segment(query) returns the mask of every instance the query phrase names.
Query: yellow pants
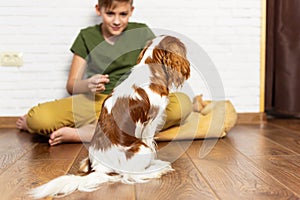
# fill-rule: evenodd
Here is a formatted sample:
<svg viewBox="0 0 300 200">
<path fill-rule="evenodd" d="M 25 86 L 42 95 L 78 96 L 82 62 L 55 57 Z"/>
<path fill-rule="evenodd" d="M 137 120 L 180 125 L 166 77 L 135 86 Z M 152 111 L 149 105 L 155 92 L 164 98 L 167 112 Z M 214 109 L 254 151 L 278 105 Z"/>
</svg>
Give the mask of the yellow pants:
<svg viewBox="0 0 300 200">
<path fill-rule="evenodd" d="M 100 94 L 94 95 L 88 95 L 81 94 L 57 100 L 40 104 L 30 109 L 26 117 L 28 129 L 29 133 L 35 133 L 43 135 L 49 135 L 54 131 L 62 127 L 70 127 L 77 128 L 81 127 L 85 125 L 96 123 L 100 113 L 103 102 L 107 95 Z M 169 103 L 166 109 L 166 121 L 163 130 L 175 125 L 178 125 L 182 122 L 188 117 L 192 110 L 192 105 L 191 101 L 188 96 L 183 93 L 171 93 L 169 96 Z"/>
</svg>

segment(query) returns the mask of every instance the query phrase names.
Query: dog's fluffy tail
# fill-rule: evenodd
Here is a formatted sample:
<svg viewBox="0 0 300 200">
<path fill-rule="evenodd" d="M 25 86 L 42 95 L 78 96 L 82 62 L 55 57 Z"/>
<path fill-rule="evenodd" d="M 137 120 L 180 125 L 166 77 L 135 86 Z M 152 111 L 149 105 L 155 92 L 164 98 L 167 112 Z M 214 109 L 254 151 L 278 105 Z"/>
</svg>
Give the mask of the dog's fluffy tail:
<svg viewBox="0 0 300 200">
<path fill-rule="evenodd" d="M 101 173 L 93 172 L 85 176 L 67 175 L 61 176 L 55 179 L 54 179 L 47 183 L 31 190 L 29 191 L 29 195 L 36 199 L 45 198 L 43 197 L 52 196 L 61 197 L 69 194 L 77 190 L 84 192 L 90 192 L 98 189 L 99 185 L 105 182 L 113 182 L 119 180 L 116 176 L 109 176 L 105 174 Z"/>
<path fill-rule="evenodd" d="M 34 198 L 37 199 L 43 198 L 48 196 L 61 197 L 69 194 L 77 190 L 84 192 L 89 192 L 94 191 L 98 189 L 102 183 L 109 182 L 117 182 L 119 181 L 128 184 L 141 183 L 146 182 L 153 178 L 159 178 L 163 175 L 173 170 L 169 162 L 158 160 L 153 160 L 150 166 L 146 168 L 143 172 L 124 172 L 126 171 L 111 174 L 107 174 L 102 172 L 97 172 L 97 170 L 85 176 L 67 175 L 61 176 L 47 183 L 29 191 L 29 195 Z"/>
</svg>

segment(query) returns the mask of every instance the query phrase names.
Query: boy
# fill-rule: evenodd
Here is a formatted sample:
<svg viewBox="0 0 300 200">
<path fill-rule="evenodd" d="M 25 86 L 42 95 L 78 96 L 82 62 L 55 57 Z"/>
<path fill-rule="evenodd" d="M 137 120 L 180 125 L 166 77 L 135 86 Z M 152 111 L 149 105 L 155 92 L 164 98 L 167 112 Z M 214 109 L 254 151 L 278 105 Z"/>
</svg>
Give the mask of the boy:
<svg viewBox="0 0 300 200">
<path fill-rule="evenodd" d="M 82 29 L 77 37 L 70 50 L 74 53 L 67 83 L 67 91 L 74 96 L 58 100 L 41 104 L 30 109 L 27 115 L 25 115 L 17 121 L 17 129 L 24 130 L 33 133 L 49 136 L 49 143 L 51 146 L 66 142 L 89 142 L 93 136 L 96 122 L 101 110 L 101 106 L 105 98 L 113 89 L 116 85 L 126 78 L 126 75 L 135 64 L 138 56 L 147 41 L 155 37 L 151 30 L 144 24 L 128 22 L 134 9 L 133 5 L 133 0 L 99 0 L 95 7 L 97 15 L 102 17 L 102 24 Z M 192 106 L 189 98 L 185 95 L 181 93 L 177 93 L 170 96 L 170 103 L 167 109 L 167 118 L 165 128 L 178 124 L 190 114 Z M 185 105 L 185 107 L 180 107 L 180 105 Z"/>
</svg>

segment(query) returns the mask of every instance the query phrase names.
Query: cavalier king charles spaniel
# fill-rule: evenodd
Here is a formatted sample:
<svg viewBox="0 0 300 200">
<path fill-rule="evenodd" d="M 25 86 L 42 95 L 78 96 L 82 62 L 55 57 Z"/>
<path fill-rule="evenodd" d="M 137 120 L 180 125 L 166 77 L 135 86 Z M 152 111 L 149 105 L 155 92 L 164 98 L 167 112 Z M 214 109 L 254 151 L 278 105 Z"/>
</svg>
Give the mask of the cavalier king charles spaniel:
<svg viewBox="0 0 300 200">
<path fill-rule="evenodd" d="M 171 89 L 180 87 L 190 75 L 190 64 L 186 56 L 186 47 L 178 38 L 171 36 L 159 36 L 150 41 L 142 51 L 139 56 L 137 63 L 132 69 L 130 75 L 119 85 L 112 92 L 103 103 L 102 110 L 95 131 L 94 135 L 89 147 L 89 156 L 81 164 L 81 171 L 86 172 L 86 176 L 66 175 L 57 178 L 30 191 L 30 195 L 35 198 L 42 198 L 48 196 L 64 196 L 76 190 L 87 192 L 95 191 L 102 183 L 109 182 L 138 183 L 145 182 L 153 178 L 159 178 L 163 175 L 173 170 L 169 162 L 156 159 L 156 147 L 154 139 L 154 134 L 161 129 L 164 123 L 164 113 L 165 109 L 168 104 L 168 96 Z"/>
</svg>

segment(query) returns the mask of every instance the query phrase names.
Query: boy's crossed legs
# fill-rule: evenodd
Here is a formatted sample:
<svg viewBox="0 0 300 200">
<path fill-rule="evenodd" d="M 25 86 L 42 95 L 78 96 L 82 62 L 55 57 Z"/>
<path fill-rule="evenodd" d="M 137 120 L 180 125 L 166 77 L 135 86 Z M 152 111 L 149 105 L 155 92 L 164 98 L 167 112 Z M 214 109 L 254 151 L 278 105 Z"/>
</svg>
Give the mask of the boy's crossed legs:
<svg viewBox="0 0 300 200">
<path fill-rule="evenodd" d="M 52 146 L 62 143 L 73 142 L 90 142 L 93 136 L 98 116 L 99 116 L 102 104 L 107 95 L 100 94 L 95 96 L 91 95 L 84 95 L 80 94 L 74 96 L 37 105 L 30 110 L 27 115 L 25 115 L 19 118 L 16 124 L 17 128 L 35 134 L 35 133 L 49 137 L 49 144 Z M 192 104 L 188 96 L 182 93 L 171 93 L 169 99 L 169 105 L 167 106 L 166 113 L 167 117 L 165 125 L 163 129 L 166 129 L 174 125 L 179 125 L 182 121 L 186 119 L 191 112 Z"/>
</svg>

